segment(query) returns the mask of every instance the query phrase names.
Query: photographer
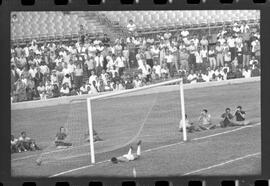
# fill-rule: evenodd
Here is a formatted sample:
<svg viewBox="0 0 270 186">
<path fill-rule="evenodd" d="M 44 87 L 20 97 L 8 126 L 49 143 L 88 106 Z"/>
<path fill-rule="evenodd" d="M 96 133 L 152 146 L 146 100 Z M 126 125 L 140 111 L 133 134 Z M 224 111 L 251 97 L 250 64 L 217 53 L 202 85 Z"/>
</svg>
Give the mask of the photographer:
<svg viewBox="0 0 270 186">
<path fill-rule="evenodd" d="M 211 117 L 211 116 L 212 115 L 208 114 L 208 110 L 207 109 L 203 109 L 199 118 L 198 122 L 199 128 L 203 130 L 207 130 L 216 128 L 216 125 L 214 124 L 212 124 Z"/>
<path fill-rule="evenodd" d="M 233 124 L 233 116 L 230 112 L 231 110 L 230 108 L 226 108 L 225 110 L 225 114 L 224 112 L 221 116 L 220 126 L 223 128 L 228 126 L 232 126 Z"/>
<path fill-rule="evenodd" d="M 251 123 L 247 120 L 246 120 L 245 116 L 246 118 L 246 112 L 242 110 L 242 106 L 238 106 L 235 112 L 234 118 L 235 117 L 234 125 L 238 126 L 247 125 Z"/>
</svg>

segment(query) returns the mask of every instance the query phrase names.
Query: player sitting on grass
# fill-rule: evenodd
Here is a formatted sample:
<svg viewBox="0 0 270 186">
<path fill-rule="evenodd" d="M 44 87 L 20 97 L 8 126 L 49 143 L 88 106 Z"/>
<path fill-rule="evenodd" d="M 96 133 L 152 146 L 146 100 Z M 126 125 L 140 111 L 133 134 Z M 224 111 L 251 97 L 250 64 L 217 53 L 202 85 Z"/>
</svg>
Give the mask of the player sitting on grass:
<svg viewBox="0 0 270 186">
<path fill-rule="evenodd" d="M 97 132 L 93 129 L 93 136 L 94 142 L 98 141 L 102 141 L 104 140 L 99 137 Z M 88 131 L 87 134 L 85 134 L 86 139 L 84 140 L 88 142 L 90 141 L 90 136 Z"/>
<path fill-rule="evenodd" d="M 25 151 L 30 151 L 41 150 L 36 144 L 34 139 L 31 139 L 29 136 L 28 138 L 25 131 L 24 131 L 20 133 L 22 134 L 21 135 L 18 140 L 18 146 Z"/>
<path fill-rule="evenodd" d="M 119 158 L 113 157 L 111 158 L 111 162 L 117 164 L 115 163 L 122 162 L 126 162 L 133 161 L 139 159 L 139 158 L 141 154 L 141 141 L 142 140 L 138 141 L 137 146 L 137 150 L 136 154 L 134 153 L 132 153 L 132 151 L 133 147 L 131 145 L 128 152 L 128 153 L 122 156 L 118 157 Z"/>
<path fill-rule="evenodd" d="M 188 132 L 192 133 L 192 132 L 196 131 L 200 131 L 200 129 L 194 125 L 193 124 L 193 123 L 188 120 L 187 114 L 185 114 L 185 123 L 187 131 Z M 182 118 L 179 124 L 179 131 L 182 132 L 183 130 L 183 123 Z"/>
<path fill-rule="evenodd" d="M 66 139 L 67 135 L 65 131 L 65 128 L 61 126 L 59 131 L 56 135 L 55 142 L 56 147 L 59 148 L 66 148 L 72 146 L 72 143 L 67 142 Z"/>
<path fill-rule="evenodd" d="M 238 106 L 236 111 L 235 112 L 234 118 L 235 118 L 234 124 L 237 125 L 241 126 L 243 125 L 247 125 L 251 123 L 247 120 L 246 121 L 245 115 L 246 117 L 246 112 L 242 110 L 242 106 Z"/>
<path fill-rule="evenodd" d="M 247 121 L 245 121 L 245 112 L 241 110 L 243 108 L 240 106 L 238 106 L 235 114 L 235 119 L 234 121 L 234 116 L 229 112 L 231 111 L 230 108 L 226 108 L 225 113 L 224 112 L 221 116 L 222 120 L 221 119 L 220 125 L 221 127 L 234 126 L 243 126 L 249 124 L 249 122 Z"/>
<path fill-rule="evenodd" d="M 12 135 L 11 136 L 11 153 L 16 153 L 18 152 L 27 151 L 23 146 L 21 142 Z"/>
<path fill-rule="evenodd" d="M 212 115 L 208 114 L 208 110 L 207 109 L 203 109 L 199 118 L 198 123 L 200 129 L 203 130 L 207 130 L 216 128 L 216 125 L 214 124 L 212 124 L 211 117 L 211 116 Z"/>
</svg>

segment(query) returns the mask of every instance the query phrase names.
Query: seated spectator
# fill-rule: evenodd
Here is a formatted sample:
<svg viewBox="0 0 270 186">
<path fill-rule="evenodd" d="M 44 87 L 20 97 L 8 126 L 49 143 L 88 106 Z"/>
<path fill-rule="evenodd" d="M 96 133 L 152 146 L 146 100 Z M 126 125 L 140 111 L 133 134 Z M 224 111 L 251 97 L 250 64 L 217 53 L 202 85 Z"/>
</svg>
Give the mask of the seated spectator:
<svg viewBox="0 0 270 186">
<path fill-rule="evenodd" d="M 50 81 L 47 81 L 45 85 L 47 86 L 45 86 L 46 94 L 46 98 L 52 98 L 53 96 L 53 92 L 52 91 L 54 87 L 53 86 Z"/>
<path fill-rule="evenodd" d="M 64 83 L 61 89 L 60 90 L 60 95 L 63 96 L 69 96 L 70 94 L 70 89 L 67 84 L 68 83 Z"/>
<path fill-rule="evenodd" d="M 120 91 L 125 89 L 123 85 L 120 81 L 116 81 L 115 85 L 115 89 L 116 91 Z"/>
<path fill-rule="evenodd" d="M 88 87 L 85 82 L 83 82 L 81 88 L 80 86 L 80 90 L 81 94 L 87 94 L 88 93 L 88 89 L 86 88 Z"/>
<path fill-rule="evenodd" d="M 255 77 L 260 76 L 261 72 L 259 68 L 258 69 L 258 65 L 256 65 L 255 64 L 254 69 L 252 69 L 251 73 L 251 77 Z"/>
<path fill-rule="evenodd" d="M 243 68 L 242 75 L 244 78 L 250 78 L 251 76 L 251 71 L 248 66 L 246 66 Z"/>
<path fill-rule="evenodd" d="M 71 96 L 74 95 L 72 96 L 76 95 L 80 95 L 80 93 L 77 89 L 75 84 L 72 84 L 70 91 L 70 94 Z"/>
<path fill-rule="evenodd" d="M 191 70 L 189 75 L 187 77 L 187 81 L 188 79 L 189 83 L 194 84 L 192 83 L 197 83 L 197 79 L 198 79 L 197 75 L 195 74 L 193 70 Z"/>
<path fill-rule="evenodd" d="M 212 123 L 211 119 L 211 115 L 207 113 L 209 112 L 208 111 L 207 109 L 203 109 L 200 116 L 198 120 L 198 124 L 199 128 L 203 130 L 207 130 L 216 128 L 216 125 Z"/>
<path fill-rule="evenodd" d="M 105 86 L 103 80 L 100 78 L 98 82 L 97 89 L 98 87 L 98 92 L 105 92 Z"/>
<path fill-rule="evenodd" d="M 250 59 L 249 64 L 255 66 L 253 65 L 258 65 L 258 60 L 254 57 L 256 56 L 252 56 L 251 61 Z"/>
<path fill-rule="evenodd" d="M 98 88 L 96 82 L 97 81 L 93 81 L 91 84 L 90 89 L 91 87 L 91 94 L 98 94 L 99 90 L 98 92 Z"/>
<path fill-rule="evenodd" d="M 125 87 L 126 89 L 130 89 L 134 88 L 134 87 L 133 83 L 132 78 L 128 77 L 125 82 Z"/>
<path fill-rule="evenodd" d="M 209 72 L 210 71 L 206 71 L 206 72 L 202 74 L 202 78 L 204 82 L 211 82 L 209 81 L 213 78 L 212 77 Z"/>
<path fill-rule="evenodd" d="M 200 69 L 199 73 L 197 70 L 196 72 L 197 78 L 198 76 L 197 82 L 204 82 L 202 71 Z"/>
<path fill-rule="evenodd" d="M 52 92 L 52 96 L 53 98 L 58 97 L 60 97 L 61 94 L 60 93 L 59 88 L 57 84 L 54 84 L 53 87 Z"/>
<path fill-rule="evenodd" d="M 165 80 L 169 77 L 169 70 L 165 62 L 164 64 L 163 62 L 162 67 L 160 71 L 161 73 L 161 77 L 164 81 Z"/>
<path fill-rule="evenodd" d="M 70 74 L 66 74 L 63 79 L 62 81 L 62 85 L 65 84 L 70 88 L 71 88 L 71 78 Z"/>
<path fill-rule="evenodd" d="M 242 78 L 243 77 L 241 69 L 237 67 L 236 70 L 235 74 L 235 78 Z"/>
<path fill-rule="evenodd" d="M 143 83 L 142 84 L 141 78 L 140 80 L 138 76 L 136 76 L 134 80 L 133 79 L 134 88 L 142 87 Z"/>
<path fill-rule="evenodd" d="M 24 131 L 20 133 L 22 134 L 21 135 L 18 140 L 26 151 L 31 151 L 40 150 L 40 148 L 36 145 L 35 140 L 34 140 L 29 137 L 28 138 L 25 131 Z"/>
<path fill-rule="evenodd" d="M 107 81 L 107 83 L 104 88 L 105 91 L 112 91 L 113 90 L 111 86 L 111 82 L 109 81 Z"/>
</svg>

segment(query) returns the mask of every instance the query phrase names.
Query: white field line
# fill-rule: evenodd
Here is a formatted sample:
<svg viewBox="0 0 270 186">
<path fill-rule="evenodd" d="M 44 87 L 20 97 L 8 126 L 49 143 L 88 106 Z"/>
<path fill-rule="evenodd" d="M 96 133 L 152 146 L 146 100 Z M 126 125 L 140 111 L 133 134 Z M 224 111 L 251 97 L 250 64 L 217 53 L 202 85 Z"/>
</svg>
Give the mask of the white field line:
<svg viewBox="0 0 270 186">
<path fill-rule="evenodd" d="M 238 131 L 244 129 L 258 126 L 262 123 L 257 123 L 255 124 L 246 126 L 223 132 L 211 135 L 195 138 L 190 141 L 194 141 L 202 139 L 205 139 L 221 135 Z M 84 169 L 92 167 L 99 164 L 105 163 L 111 161 L 109 160 L 105 160 L 103 161 L 95 163 L 97 164 L 92 164 L 85 166 L 77 168 L 62 172 L 55 174 L 49 177 L 50 178 L 60 176 L 68 173 L 73 172 Z M 186 143 L 182 141 L 180 142 L 171 144 L 158 147 L 152 148 L 141 152 L 144 153 L 149 152 L 165 148 L 181 144 L 182 144 Z M 83 154 L 80 156 L 89 155 L 89 153 L 87 154 Z"/>
<path fill-rule="evenodd" d="M 184 174 L 184 176 L 189 175 L 200 172 L 214 168 L 225 165 L 231 163 L 232 163 L 236 161 L 242 160 L 248 158 L 256 156 L 262 154 L 259 152 L 251 154 L 249 154 L 241 157 L 235 158 L 237 159 L 233 159 L 217 164 L 204 168 L 195 170 Z"/>
<path fill-rule="evenodd" d="M 206 138 L 217 136 L 223 134 L 229 133 L 244 129 L 245 128 L 256 126 L 261 124 L 260 123 L 256 123 L 256 124 L 246 126 L 238 128 L 231 130 L 226 131 L 221 133 L 217 133 L 215 134 L 202 137 L 192 139 L 192 141 L 194 141 Z M 43 155 L 48 154 L 59 152 L 65 151 L 69 151 L 75 149 L 86 146 L 90 145 L 88 144 L 84 144 L 79 146 L 73 147 L 72 147 L 65 149 L 60 149 L 43 153 L 42 153 Z M 11 161 L 17 161 L 31 158 L 39 156 L 41 154 L 32 154 L 34 155 L 30 155 L 22 157 L 12 159 Z M 65 158 L 61 158 L 58 160 L 63 160 L 73 158 L 85 156 L 91 154 L 89 153 L 84 153 L 76 155 L 72 156 L 69 156 Z M 158 149 L 161 148 L 169 146 L 181 144 L 183 142 L 179 142 L 177 143 L 176 143 L 159 147 L 157 147 Z M 149 149 L 144 152 L 149 152 L 147 151 L 152 149 Z M 145 135 L 148 136 L 153 136 L 151 135 Z"/>
</svg>

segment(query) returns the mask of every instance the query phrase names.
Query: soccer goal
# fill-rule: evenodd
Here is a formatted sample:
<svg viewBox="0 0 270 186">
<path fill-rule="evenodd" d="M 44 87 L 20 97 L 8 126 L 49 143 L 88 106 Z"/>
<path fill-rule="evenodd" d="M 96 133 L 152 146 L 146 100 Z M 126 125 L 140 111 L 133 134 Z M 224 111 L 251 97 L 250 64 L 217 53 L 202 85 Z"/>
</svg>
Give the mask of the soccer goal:
<svg viewBox="0 0 270 186">
<path fill-rule="evenodd" d="M 88 159 L 90 154 L 91 159 L 91 163 L 95 163 L 97 157 L 117 156 L 124 147 L 136 142 L 141 139 L 147 147 L 147 145 L 152 148 L 167 144 L 181 140 L 186 141 L 187 137 L 185 123 L 183 123 L 183 132 L 178 132 L 179 122 L 185 114 L 184 92 L 182 79 L 176 79 L 144 86 L 138 88 L 111 92 L 107 92 L 97 95 L 85 95 L 78 98 L 75 97 L 64 107 L 67 112 L 65 116 L 65 122 L 55 127 L 55 131 L 60 131 L 61 125 L 66 136 L 65 141 L 72 145 L 62 148 L 55 147 L 54 141 L 42 152 L 38 159 L 38 162 L 45 162 L 66 160 L 83 158 Z"/>
<path fill-rule="evenodd" d="M 185 120 L 185 111 L 184 94 L 183 83 L 183 79 L 181 78 L 182 79 L 178 79 L 160 83 L 155 84 L 142 87 L 134 89 L 125 90 L 108 94 L 101 95 L 87 98 L 87 105 L 88 123 L 89 137 L 90 147 L 91 163 L 95 163 L 95 149 L 94 140 L 95 142 L 94 135 L 93 120 L 91 103 L 95 100 L 105 99 L 108 98 L 117 96 L 126 95 L 130 93 L 142 92 L 144 90 L 150 90 L 158 87 L 161 88 L 166 89 L 166 85 L 175 84 L 180 87 L 179 88 L 179 95 L 180 99 L 181 111 L 181 116 L 183 123 L 183 141 L 187 141 L 187 136 Z M 152 94 L 157 94 L 157 90 L 153 90 Z M 151 95 L 151 91 L 149 92 L 149 91 L 142 94 L 149 94 Z M 178 89 L 178 87 L 176 87 L 174 91 Z M 175 102 L 178 102 L 179 100 L 175 100 Z M 136 135 L 137 139 L 139 135 Z M 176 125 L 178 124 L 177 122 Z"/>
</svg>

